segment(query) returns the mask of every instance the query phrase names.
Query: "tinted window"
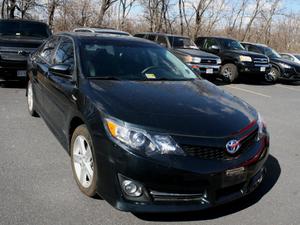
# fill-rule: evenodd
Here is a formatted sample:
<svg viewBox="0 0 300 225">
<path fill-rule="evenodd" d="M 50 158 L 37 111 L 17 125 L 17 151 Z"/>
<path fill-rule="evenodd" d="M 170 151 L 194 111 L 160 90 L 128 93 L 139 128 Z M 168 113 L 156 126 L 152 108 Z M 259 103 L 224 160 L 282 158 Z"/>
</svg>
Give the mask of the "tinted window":
<svg viewBox="0 0 300 225">
<path fill-rule="evenodd" d="M 73 44 L 71 40 L 67 38 L 63 38 L 61 42 L 58 47 L 54 57 L 54 64 L 67 64 L 71 66 L 72 69 L 74 66 L 74 51 Z"/>
<path fill-rule="evenodd" d="M 204 44 L 204 49 L 209 49 L 213 46 L 218 46 L 218 45 L 215 39 L 211 38 L 207 38 Z"/>
<path fill-rule="evenodd" d="M 167 44 L 167 42 L 166 37 L 162 36 L 158 36 L 156 42 L 161 45 L 165 47 L 169 46 Z"/>
<path fill-rule="evenodd" d="M 134 37 L 144 38 L 144 34 L 135 34 Z"/>
<path fill-rule="evenodd" d="M 262 53 L 258 48 L 254 46 L 248 45 L 248 51 L 259 53 Z"/>
<path fill-rule="evenodd" d="M 289 60 L 294 61 L 294 58 L 290 56 L 285 54 L 281 54 L 282 58 Z"/>
<path fill-rule="evenodd" d="M 169 41 L 172 47 L 177 48 L 189 48 L 198 49 L 198 48 L 194 42 L 189 38 L 183 37 L 177 37 L 172 36 L 168 37 L 169 39 Z"/>
<path fill-rule="evenodd" d="M 58 37 L 54 37 L 52 38 L 46 42 L 46 43 L 41 51 L 40 55 L 47 63 L 51 64 L 52 62 L 52 57 L 55 50 L 56 45 L 57 47 L 58 41 Z"/>
<path fill-rule="evenodd" d="M 196 45 L 200 47 L 200 48 L 204 48 L 204 43 L 205 39 L 203 38 L 197 38 L 196 41 Z"/>
<path fill-rule="evenodd" d="M 263 47 L 264 53 L 266 55 L 270 58 L 281 58 L 280 54 L 275 51 L 275 50 L 268 47 Z"/>
<path fill-rule="evenodd" d="M 238 41 L 230 39 L 219 39 L 219 41 L 223 49 L 230 50 L 245 50 L 244 48 Z"/>
<path fill-rule="evenodd" d="M 147 37 L 148 40 L 155 41 L 156 35 L 151 34 L 150 33 Z"/>
<path fill-rule="evenodd" d="M 89 77 L 103 77 L 112 76 L 118 79 L 129 80 L 157 80 L 161 79 L 172 80 L 194 79 L 198 77 L 183 63 L 176 57 L 164 48 L 154 46 L 135 43 L 117 43 L 113 41 L 105 41 L 100 39 L 93 40 L 90 39 L 82 41 L 80 49 L 81 65 L 85 75 Z"/>
<path fill-rule="evenodd" d="M 47 38 L 49 37 L 51 33 L 47 25 L 46 24 L 38 23 L 34 23 L 26 21 L 1 21 L 0 24 L 0 35 L 2 36 L 6 35 L 19 36 L 29 36 L 36 37 Z"/>
</svg>

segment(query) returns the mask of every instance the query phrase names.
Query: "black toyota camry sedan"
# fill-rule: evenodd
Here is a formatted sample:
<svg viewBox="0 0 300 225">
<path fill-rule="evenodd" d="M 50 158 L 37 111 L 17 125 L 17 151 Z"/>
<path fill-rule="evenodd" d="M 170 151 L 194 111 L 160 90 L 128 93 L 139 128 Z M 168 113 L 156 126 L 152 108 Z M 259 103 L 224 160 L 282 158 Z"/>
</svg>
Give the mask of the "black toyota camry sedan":
<svg viewBox="0 0 300 225">
<path fill-rule="evenodd" d="M 152 42 L 132 37 L 109 36 L 87 33 L 62 33 L 50 37 L 28 60 L 28 87 L 27 92 L 28 108 L 31 115 L 40 115 L 70 155 L 74 178 L 82 192 L 89 196 L 99 195 L 117 209 L 134 212 L 171 212 L 199 210 L 228 202 L 246 195 L 253 191 L 261 182 L 265 173 L 264 165 L 269 152 L 269 136 L 261 116 L 250 105 L 195 75 L 191 69 L 166 49 Z"/>
</svg>

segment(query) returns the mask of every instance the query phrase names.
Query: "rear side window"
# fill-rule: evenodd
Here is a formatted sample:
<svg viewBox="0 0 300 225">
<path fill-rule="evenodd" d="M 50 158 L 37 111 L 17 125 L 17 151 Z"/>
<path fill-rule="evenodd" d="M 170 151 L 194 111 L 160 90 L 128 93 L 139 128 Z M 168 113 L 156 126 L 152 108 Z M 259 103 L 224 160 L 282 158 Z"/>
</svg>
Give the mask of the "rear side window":
<svg viewBox="0 0 300 225">
<path fill-rule="evenodd" d="M 246 47 L 248 51 L 259 53 L 261 53 L 261 52 L 257 47 L 249 45 L 250 46 L 244 46 Z"/>
<path fill-rule="evenodd" d="M 47 41 L 40 53 L 40 55 L 47 63 L 51 64 L 52 62 L 52 57 L 54 53 L 56 47 L 58 43 L 59 38 L 57 37 L 52 37 L 51 39 Z"/>
<path fill-rule="evenodd" d="M 151 34 L 150 33 L 147 37 L 148 40 L 155 41 L 156 35 Z"/>
<path fill-rule="evenodd" d="M 167 47 L 168 45 L 167 46 L 167 41 L 165 36 L 158 36 L 157 40 L 155 41 L 162 46 Z"/>
<path fill-rule="evenodd" d="M 71 66 L 71 67 L 73 71 L 74 65 L 74 51 L 73 42 L 68 38 L 63 37 L 57 49 L 55 54 L 53 63 L 56 64 L 67 64 Z"/>
<path fill-rule="evenodd" d="M 211 38 L 207 38 L 205 41 L 203 48 L 206 49 L 208 49 L 213 46 L 218 46 L 218 45 L 215 39 Z"/>
</svg>

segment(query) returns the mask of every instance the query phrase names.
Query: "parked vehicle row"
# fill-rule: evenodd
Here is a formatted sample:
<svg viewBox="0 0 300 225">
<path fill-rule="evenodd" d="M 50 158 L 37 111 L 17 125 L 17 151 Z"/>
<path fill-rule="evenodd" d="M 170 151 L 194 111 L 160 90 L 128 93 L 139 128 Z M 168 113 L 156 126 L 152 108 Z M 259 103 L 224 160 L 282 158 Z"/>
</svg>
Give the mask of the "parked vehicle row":
<svg viewBox="0 0 300 225">
<path fill-rule="evenodd" d="M 174 54 L 193 69 L 198 73 L 204 76 L 216 76 L 219 74 L 221 65 L 221 59 L 217 56 L 200 50 L 194 42 L 188 37 L 173 35 L 169 34 L 149 33 L 140 33 L 133 36 L 138 37 L 153 41 L 168 49 L 168 50 Z"/>
</svg>

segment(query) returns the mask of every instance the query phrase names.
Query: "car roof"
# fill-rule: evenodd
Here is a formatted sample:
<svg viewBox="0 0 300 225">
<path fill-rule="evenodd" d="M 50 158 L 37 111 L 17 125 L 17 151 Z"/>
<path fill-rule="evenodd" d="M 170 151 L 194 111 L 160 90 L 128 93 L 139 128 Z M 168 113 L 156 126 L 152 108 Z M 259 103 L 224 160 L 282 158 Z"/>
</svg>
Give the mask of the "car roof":
<svg viewBox="0 0 300 225">
<path fill-rule="evenodd" d="M 221 39 L 236 40 L 236 39 L 224 36 L 200 36 L 195 39 L 200 38 L 210 38 Z"/>
<path fill-rule="evenodd" d="M 155 32 L 140 32 L 142 33 L 137 33 L 134 35 L 143 34 L 158 35 L 162 36 L 173 37 L 190 38 L 187 36 L 180 35 L 174 34 L 163 33 Z"/>
<path fill-rule="evenodd" d="M 35 20 L 23 19 L 0 19 L 0 22 L 4 21 L 3 22 L 7 21 L 12 22 L 20 22 L 31 23 L 35 23 L 40 24 L 47 25 L 47 23 L 40 21 Z"/>
<path fill-rule="evenodd" d="M 135 37 L 131 36 L 125 36 L 115 35 L 104 33 L 81 32 L 80 32 L 61 32 L 54 35 L 61 36 L 67 36 L 75 40 L 92 39 L 94 38 L 99 39 L 115 41 L 118 43 L 130 43 L 143 44 L 151 46 L 161 46 L 153 42 L 148 40 Z"/>
<path fill-rule="evenodd" d="M 97 32 L 102 33 L 100 32 L 107 33 L 111 32 L 114 33 L 126 34 L 131 35 L 127 32 L 123 31 L 110 28 L 95 28 L 83 27 L 81 28 L 76 28 L 72 31 L 76 32 L 75 31 L 79 32 L 77 31 L 81 30 L 85 30 L 93 32 Z"/>
<path fill-rule="evenodd" d="M 246 44 L 258 46 L 263 47 L 270 47 L 264 44 L 258 43 L 245 42 L 241 42 L 241 44 Z"/>
</svg>

